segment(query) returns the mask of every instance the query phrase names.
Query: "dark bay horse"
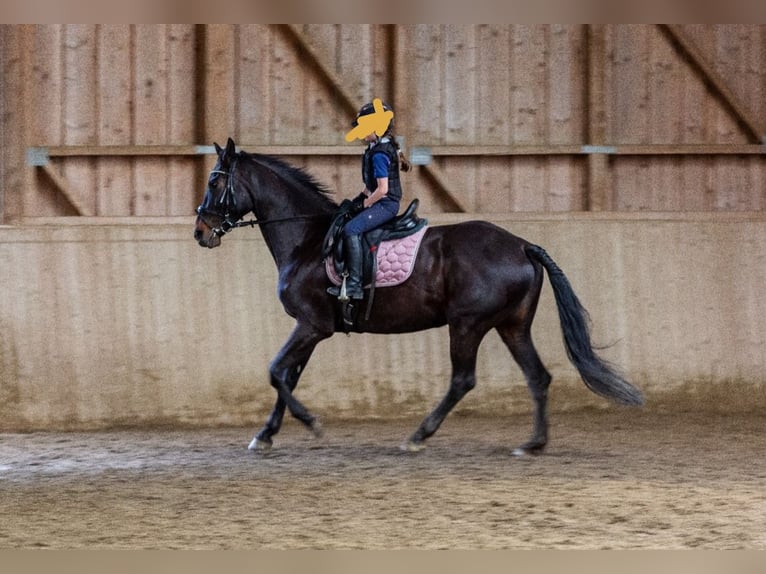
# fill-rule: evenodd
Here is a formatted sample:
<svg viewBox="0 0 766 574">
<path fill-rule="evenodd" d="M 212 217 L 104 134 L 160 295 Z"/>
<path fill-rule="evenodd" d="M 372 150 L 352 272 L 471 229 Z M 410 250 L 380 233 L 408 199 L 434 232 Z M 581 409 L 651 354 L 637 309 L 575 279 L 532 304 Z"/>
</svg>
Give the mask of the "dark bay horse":
<svg viewBox="0 0 766 574">
<path fill-rule="evenodd" d="M 533 432 L 529 441 L 516 450 L 516 454 L 541 452 L 548 441 L 547 394 L 551 378 L 534 348 L 530 332 L 546 270 L 554 292 L 567 354 L 590 391 L 623 405 L 642 405 L 642 394 L 593 351 L 588 328 L 588 317 L 563 272 L 541 247 L 536 246 L 484 220 L 428 228 L 412 276 L 401 285 L 377 290 L 369 318 L 354 330 L 375 333 L 405 333 L 448 325 L 452 374 L 447 393 L 402 447 L 408 450 L 420 450 L 463 396 L 474 387 L 477 352 L 483 337 L 494 328 L 523 372 L 535 405 Z M 326 293 L 329 283 L 321 257 L 323 239 L 338 205 L 329 198 L 328 192 L 307 173 L 274 157 L 238 152 L 230 137 L 224 150 L 215 144 L 218 160 L 210 175 L 203 202 L 198 208 L 194 236 L 202 247 L 218 247 L 224 234 L 237 226 L 258 225 L 278 268 L 278 294 L 285 311 L 297 321 L 293 331 L 270 365 L 270 381 L 277 394 L 276 403 L 266 422 L 248 447 L 254 450 L 268 450 L 282 423 L 285 408 L 318 436 L 322 433 L 318 420 L 293 394 L 300 376 L 317 344 L 343 329 L 339 301 Z M 256 216 L 255 221 L 239 221 L 250 212 Z"/>
</svg>

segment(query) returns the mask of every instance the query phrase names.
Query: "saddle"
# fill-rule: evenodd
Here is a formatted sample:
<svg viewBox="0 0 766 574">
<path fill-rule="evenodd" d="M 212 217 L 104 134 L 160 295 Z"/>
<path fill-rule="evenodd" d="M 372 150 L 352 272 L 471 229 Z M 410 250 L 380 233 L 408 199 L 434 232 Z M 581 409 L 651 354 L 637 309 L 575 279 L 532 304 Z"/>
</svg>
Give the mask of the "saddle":
<svg viewBox="0 0 766 574">
<path fill-rule="evenodd" d="M 364 288 L 369 290 L 369 296 L 365 318 L 368 319 L 372 306 L 376 286 L 383 287 L 397 285 L 408 278 L 414 265 L 414 259 L 429 221 L 416 215 L 420 200 L 414 199 L 403 213 L 385 224 L 362 235 L 363 258 L 362 265 L 362 280 Z M 336 285 L 340 285 L 346 271 L 344 258 L 343 227 L 356 213 L 352 200 L 343 200 L 332 221 L 324 240 L 322 253 L 329 279 Z M 344 323 L 348 328 L 356 322 L 359 306 L 345 302 L 343 308 Z"/>
<path fill-rule="evenodd" d="M 363 234 L 362 238 L 363 252 L 362 275 L 364 287 L 376 285 L 374 279 L 377 275 L 381 243 L 396 241 L 414 235 L 425 228 L 428 219 L 420 218 L 417 214 L 419 199 L 414 199 L 403 213 L 382 226 L 369 231 Z M 328 267 L 328 274 L 331 280 L 337 284 L 337 278 L 343 276 L 346 270 L 344 258 L 343 235 L 343 227 L 354 215 L 351 200 L 344 200 L 332 221 L 324 240 L 322 253 Z"/>
</svg>

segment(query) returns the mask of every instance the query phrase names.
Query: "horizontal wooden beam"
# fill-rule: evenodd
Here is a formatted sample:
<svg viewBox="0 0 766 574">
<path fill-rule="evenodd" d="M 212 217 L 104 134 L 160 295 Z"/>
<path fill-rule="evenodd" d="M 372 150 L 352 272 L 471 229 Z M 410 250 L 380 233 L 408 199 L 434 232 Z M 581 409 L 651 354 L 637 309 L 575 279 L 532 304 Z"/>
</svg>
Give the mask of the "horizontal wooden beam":
<svg viewBox="0 0 766 574">
<path fill-rule="evenodd" d="M 91 145 L 71 145 L 65 146 L 32 147 L 27 150 L 27 165 L 38 166 L 46 165 L 50 158 L 79 157 L 143 157 L 175 157 L 209 155 L 216 155 L 214 146 L 192 145 L 115 145 L 111 146 Z M 350 147 L 338 146 L 285 146 L 244 145 L 236 147 L 252 153 L 293 156 L 308 155 L 360 155 L 359 146 Z"/>
<path fill-rule="evenodd" d="M 564 144 L 560 145 L 477 145 L 413 146 L 409 149 L 426 148 L 431 156 L 521 156 L 590 155 L 594 154 L 619 155 L 766 155 L 766 145 L 758 144 L 652 144 L 596 145 Z M 184 145 L 156 145 L 78 146 L 61 146 L 35 147 L 27 149 L 27 164 L 34 166 L 42 166 L 47 164 L 50 158 L 114 156 L 139 157 L 171 157 L 209 155 L 215 154 L 214 146 Z M 240 148 L 252 153 L 285 156 L 355 156 L 361 153 L 360 146 L 326 145 L 253 145 L 241 144 Z"/>
</svg>

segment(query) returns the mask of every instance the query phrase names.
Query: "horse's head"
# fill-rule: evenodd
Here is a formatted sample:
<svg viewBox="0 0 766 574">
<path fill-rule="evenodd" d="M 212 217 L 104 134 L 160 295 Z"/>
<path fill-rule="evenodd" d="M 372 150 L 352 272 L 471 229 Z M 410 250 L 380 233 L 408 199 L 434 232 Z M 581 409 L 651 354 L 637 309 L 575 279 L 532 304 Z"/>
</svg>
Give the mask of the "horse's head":
<svg viewBox="0 0 766 574">
<path fill-rule="evenodd" d="M 226 148 L 222 149 L 217 143 L 214 144 L 218 157 L 218 161 L 210 173 L 206 191 L 202 203 L 198 206 L 194 232 L 194 237 L 201 246 L 211 248 L 219 246 L 221 242 L 221 237 L 233 228 L 236 222 L 252 209 L 252 201 L 236 171 L 238 156 L 235 144 L 232 139 L 228 138 Z"/>
</svg>

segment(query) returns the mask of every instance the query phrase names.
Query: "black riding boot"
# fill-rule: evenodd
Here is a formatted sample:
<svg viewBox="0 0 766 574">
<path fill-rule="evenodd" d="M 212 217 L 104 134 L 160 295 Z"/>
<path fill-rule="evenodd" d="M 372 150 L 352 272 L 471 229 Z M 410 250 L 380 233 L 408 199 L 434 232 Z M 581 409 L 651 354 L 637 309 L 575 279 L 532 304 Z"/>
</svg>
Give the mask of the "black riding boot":
<svg viewBox="0 0 766 574">
<path fill-rule="evenodd" d="M 362 281 L 361 277 L 362 273 L 362 243 L 360 235 L 344 237 L 344 252 L 346 275 L 346 297 L 359 300 L 363 298 Z M 329 294 L 340 298 L 341 294 L 341 287 L 333 285 L 326 290 Z"/>
<path fill-rule="evenodd" d="M 362 240 L 361 235 L 353 235 L 344 238 L 344 245 L 346 269 L 348 273 L 346 280 L 346 293 L 349 298 L 359 300 L 363 299 L 362 278 Z"/>
</svg>

